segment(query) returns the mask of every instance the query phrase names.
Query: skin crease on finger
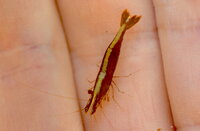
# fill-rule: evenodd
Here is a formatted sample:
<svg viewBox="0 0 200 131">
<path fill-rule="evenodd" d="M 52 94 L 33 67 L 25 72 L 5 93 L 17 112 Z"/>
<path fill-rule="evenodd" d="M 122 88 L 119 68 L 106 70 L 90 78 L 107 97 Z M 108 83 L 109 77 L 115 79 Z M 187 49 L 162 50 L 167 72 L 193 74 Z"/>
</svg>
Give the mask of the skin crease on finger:
<svg viewBox="0 0 200 131">
<path fill-rule="evenodd" d="M 131 14 L 143 15 L 140 22 L 126 33 L 122 46 L 121 52 L 115 74 L 120 75 L 129 74 L 138 70 L 138 72 L 127 78 L 123 78 L 115 80 L 119 88 L 125 92 L 125 94 L 121 94 L 114 90 L 116 100 L 120 106 L 119 108 L 112 99 L 110 102 L 103 102 L 102 109 L 98 109 L 94 117 L 83 113 L 85 129 L 89 131 L 106 131 L 111 130 L 120 131 L 125 130 L 148 131 L 154 131 L 159 128 L 163 130 L 170 131 L 174 130 L 171 126 L 173 125 L 163 75 L 161 57 L 159 49 L 155 20 L 153 5 L 151 1 L 144 0 L 142 1 L 104 1 L 91 1 L 93 0 L 86 1 L 74 0 L 72 4 L 70 1 L 58 1 L 58 4 L 63 22 L 66 35 L 68 39 L 75 76 L 78 93 L 80 98 L 88 98 L 87 90 L 94 85 L 89 84 L 87 80 L 94 80 L 98 72 L 98 68 L 96 65 L 100 63 L 104 52 L 108 45 L 110 43 L 119 27 L 120 17 L 123 10 L 127 8 Z M 86 102 L 81 102 L 81 107 L 85 106 Z"/>
<path fill-rule="evenodd" d="M 200 91 L 199 93 L 200 87 L 200 60 L 200 39 L 199 35 L 200 31 L 200 21 L 199 23 L 200 15 L 200 11 L 199 4 L 200 6 L 200 1 L 194 0 L 176 0 L 172 1 L 158 0 L 154 0 L 156 12 L 156 16 L 158 25 L 161 48 L 163 58 L 164 66 L 166 81 L 167 86 L 175 124 L 178 131 L 200 131 L 200 117 L 199 113 L 200 109 Z"/>
<path fill-rule="evenodd" d="M 58 15 L 57 9 L 54 2 L 52 1 L 28 0 L 30 1 L 22 0 L 0 0 L 0 62 L 1 60 L 0 69 L 0 117 L 0 131 L 50 131 L 83 130 L 81 120 L 80 113 L 68 115 L 60 115 L 71 111 L 78 110 L 78 105 L 76 100 L 70 101 L 66 99 L 43 93 L 37 90 L 41 90 L 64 96 L 70 96 L 76 98 L 76 93 L 74 89 L 73 77 L 70 62 L 69 56 L 66 49 L 66 43 L 64 35 Z"/>
</svg>

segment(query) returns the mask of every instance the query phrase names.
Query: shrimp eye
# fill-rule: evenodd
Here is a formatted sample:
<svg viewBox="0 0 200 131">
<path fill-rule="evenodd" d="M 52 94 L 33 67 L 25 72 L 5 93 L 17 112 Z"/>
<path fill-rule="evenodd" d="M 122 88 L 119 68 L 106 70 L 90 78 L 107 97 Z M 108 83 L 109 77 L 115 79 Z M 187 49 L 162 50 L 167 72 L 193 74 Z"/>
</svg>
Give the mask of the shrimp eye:
<svg viewBox="0 0 200 131">
<path fill-rule="evenodd" d="M 92 90 L 88 90 L 88 94 L 93 94 L 93 91 Z"/>
</svg>

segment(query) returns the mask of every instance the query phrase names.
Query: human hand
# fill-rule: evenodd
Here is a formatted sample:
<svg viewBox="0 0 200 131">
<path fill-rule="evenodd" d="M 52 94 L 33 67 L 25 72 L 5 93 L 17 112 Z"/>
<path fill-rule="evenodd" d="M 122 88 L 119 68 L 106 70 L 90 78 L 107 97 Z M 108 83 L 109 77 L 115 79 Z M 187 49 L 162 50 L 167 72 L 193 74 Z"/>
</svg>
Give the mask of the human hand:
<svg viewBox="0 0 200 131">
<path fill-rule="evenodd" d="M 152 1 L 125 1 L 117 3 L 101 1 L 56 1 L 25 1 L 21 0 L 19 1 L 1 1 L 0 10 L 1 16 L 0 21 L 1 25 L 0 30 L 1 85 L 0 103 L 1 109 L 0 130 L 17 130 L 24 131 L 28 130 L 39 131 L 48 131 L 83 130 L 84 124 L 85 130 L 121 130 L 152 131 L 158 129 L 169 131 L 175 130 L 171 125 L 175 125 L 179 131 L 197 131 L 199 119 L 198 115 L 199 105 L 198 107 L 199 95 L 198 90 L 199 66 L 198 21 L 198 9 L 194 8 L 200 3 L 192 1 L 160 1 L 156 0 Z M 115 74 L 118 75 L 124 75 L 135 72 L 131 77 L 116 79 L 115 81 L 118 87 L 126 93 L 121 94 L 115 90 L 115 98 L 120 106 L 119 108 L 113 100 L 109 102 L 103 102 L 103 109 L 98 109 L 95 115 L 96 119 L 88 114 L 83 114 L 83 123 L 82 122 L 78 106 L 79 101 L 82 109 L 88 101 L 76 100 L 76 89 L 80 99 L 84 98 L 88 98 L 87 90 L 92 86 L 86 79 L 95 79 L 99 68 L 95 66 L 102 60 L 104 51 L 113 38 L 119 26 L 121 12 L 127 7 L 131 14 L 142 15 L 141 21 L 134 27 L 126 32 L 122 46 L 121 53 Z"/>
</svg>

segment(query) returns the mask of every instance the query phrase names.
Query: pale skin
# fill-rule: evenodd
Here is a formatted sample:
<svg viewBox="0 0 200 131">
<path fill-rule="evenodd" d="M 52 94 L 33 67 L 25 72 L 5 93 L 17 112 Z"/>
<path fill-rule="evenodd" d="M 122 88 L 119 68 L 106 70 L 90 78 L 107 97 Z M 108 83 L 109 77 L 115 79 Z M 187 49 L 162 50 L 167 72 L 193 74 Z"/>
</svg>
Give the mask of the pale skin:
<svg viewBox="0 0 200 131">
<path fill-rule="evenodd" d="M 134 131 L 155 131 L 160 128 L 164 131 L 175 131 L 172 125 L 176 125 L 178 131 L 196 131 L 200 130 L 200 119 L 199 115 L 200 105 L 200 95 L 199 91 L 200 85 L 200 41 L 199 32 L 200 2 L 192 0 L 175 0 L 171 1 L 163 0 L 152 0 L 96 1 L 81 1 L 79 0 L 67 1 L 13 0 L 0 0 L 0 58 L 1 62 L 0 67 L 0 130 L 7 131 L 64 131 L 68 130 L 75 131 L 83 131 L 81 130 L 94 131 L 127 130 Z M 119 76 L 127 75 L 133 73 L 130 77 L 113 79 L 118 86 L 125 94 L 120 93 L 114 86 L 115 100 L 119 103 L 120 107 L 116 104 L 112 98 L 112 90 L 110 90 L 110 102 L 103 101 L 102 108 L 97 109 L 95 117 L 82 113 L 83 120 L 80 115 L 79 106 L 83 108 L 87 101 L 83 100 L 88 98 L 87 89 L 91 88 L 94 83 L 90 84 L 87 80 L 94 80 L 98 72 L 97 64 L 100 64 L 104 51 L 113 38 L 119 27 L 121 13 L 125 8 L 129 10 L 130 14 L 142 15 L 141 21 L 134 27 L 127 31 L 122 46 L 121 53 L 115 74 Z M 74 99 L 78 96 L 81 99 Z M 62 22 L 59 16 L 59 14 L 62 18 Z"/>
</svg>

